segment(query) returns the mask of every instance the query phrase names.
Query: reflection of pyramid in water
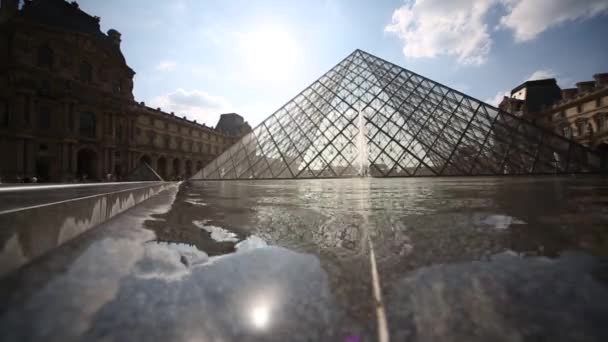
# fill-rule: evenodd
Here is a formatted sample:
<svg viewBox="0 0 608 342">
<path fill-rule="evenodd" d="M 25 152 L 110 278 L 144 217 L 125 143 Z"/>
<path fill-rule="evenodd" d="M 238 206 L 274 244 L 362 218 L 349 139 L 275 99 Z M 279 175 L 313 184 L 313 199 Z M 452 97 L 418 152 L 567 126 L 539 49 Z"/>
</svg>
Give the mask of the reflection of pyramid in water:
<svg viewBox="0 0 608 342">
<path fill-rule="evenodd" d="M 195 175 L 193 179 L 310 178 L 319 177 L 349 177 L 367 174 L 374 176 L 416 176 L 569 173 L 600 172 L 600 156 L 580 145 L 405 69 L 364 52 L 356 50 Z"/>
</svg>

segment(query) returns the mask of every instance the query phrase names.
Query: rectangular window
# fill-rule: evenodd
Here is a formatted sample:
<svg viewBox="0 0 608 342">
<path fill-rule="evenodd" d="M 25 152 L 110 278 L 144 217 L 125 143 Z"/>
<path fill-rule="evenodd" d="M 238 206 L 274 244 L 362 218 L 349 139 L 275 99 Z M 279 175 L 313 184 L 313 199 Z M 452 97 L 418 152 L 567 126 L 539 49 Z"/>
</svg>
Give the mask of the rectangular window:
<svg viewBox="0 0 608 342">
<path fill-rule="evenodd" d="M 117 138 L 119 142 L 122 142 L 123 140 L 122 125 L 119 124 L 117 127 L 117 131 L 116 132 Z"/>
<path fill-rule="evenodd" d="M 113 131 L 113 121 L 112 114 L 106 114 L 106 135 L 112 135 Z"/>
<path fill-rule="evenodd" d="M 87 137 L 94 138 L 96 137 L 96 122 L 94 113 L 86 112 L 80 113 L 80 135 Z"/>
<path fill-rule="evenodd" d="M 607 114 L 600 114 L 598 118 L 598 130 L 603 130 L 607 128 L 607 124 L 606 126 L 607 120 Z"/>
<path fill-rule="evenodd" d="M 81 81 L 88 84 L 92 83 L 92 78 L 93 70 L 92 66 L 88 63 L 86 62 L 82 62 L 80 66 L 80 81 Z"/>
<path fill-rule="evenodd" d="M 75 121 L 74 114 L 74 104 L 72 103 L 71 102 L 68 106 L 68 124 L 67 126 L 69 131 L 72 132 L 74 131 L 74 119 Z"/>
<path fill-rule="evenodd" d="M 24 123 L 27 125 L 29 125 L 30 121 L 30 97 L 29 95 L 25 95 L 24 98 Z"/>
<path fill-rule="evenodd" d="M 50 108 L 46 107 L 40 107 L 38 111 L 37 124 L 37 125 L 39 129 L 49 129 L 51 125 L 51 119 Z"/>
<path fill-rule="evenodd" d="M 8 101 L 0 101 L 0 126 L 4 127 L 8 127 L 9 125 L 10 118 L 9 117 L 9 108 Z"/>
</svg>

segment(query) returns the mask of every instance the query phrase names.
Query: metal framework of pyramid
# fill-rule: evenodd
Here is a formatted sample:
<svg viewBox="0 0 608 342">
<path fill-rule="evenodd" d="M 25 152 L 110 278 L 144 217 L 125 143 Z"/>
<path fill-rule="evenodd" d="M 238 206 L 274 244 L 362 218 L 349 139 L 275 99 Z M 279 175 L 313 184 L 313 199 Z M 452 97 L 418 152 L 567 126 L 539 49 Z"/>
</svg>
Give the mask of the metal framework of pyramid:
<svg viewBox="0 0 608 342">
<path fill-rule="evenodd" d="M 360 50 L 355 51 L 283 106 L 235 144 L 192 177 L 192 179 L 251 179 L 352 177 L 369 175 L 376 177 L 405 176 L 448 176 L 577 173 L 605 172 L 606 162 L 596 152 L 563 137 L 410 71 Z"/>
</svg>

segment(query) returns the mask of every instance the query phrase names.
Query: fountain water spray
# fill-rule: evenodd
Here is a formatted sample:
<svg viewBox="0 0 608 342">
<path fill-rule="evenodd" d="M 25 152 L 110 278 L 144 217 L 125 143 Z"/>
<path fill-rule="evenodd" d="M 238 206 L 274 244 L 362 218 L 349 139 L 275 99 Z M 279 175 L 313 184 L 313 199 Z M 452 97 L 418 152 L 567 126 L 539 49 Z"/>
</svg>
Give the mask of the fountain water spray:
<svg viewBox="0 0 608 342">
<path fill-rule="evenodd" d="M 365 119 L 363 114 L 360 110 L 358 113 L 357 126 L 358 130 L 357 139 L 357 151 L 358 149 L 357 163 L 359 168 L 358 173 L 359 176 L 364 177 L 368 176 L 368 167 L 369 169 L 368 160 L 368 146 L 365 131 Z"/>
</svg>

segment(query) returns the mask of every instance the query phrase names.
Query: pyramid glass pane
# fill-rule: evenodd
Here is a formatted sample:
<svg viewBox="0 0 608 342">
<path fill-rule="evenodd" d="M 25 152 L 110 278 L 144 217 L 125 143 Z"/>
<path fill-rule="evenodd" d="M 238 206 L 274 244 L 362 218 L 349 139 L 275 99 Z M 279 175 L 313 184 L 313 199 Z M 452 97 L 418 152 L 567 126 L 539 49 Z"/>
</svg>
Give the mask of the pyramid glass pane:
<svg viewBox="0 0 608 342">
<path fill-rule="evenodd" d="M 584 173 L 605 173 L 607 166 L 606 156 L 452 89 L 360 50 L 356 50 L 269 117 L 252 131 L 196 174 L 192 179 L 245 179 L 346 177 L 364 176 L 385 177 Z"/>
</svg>

